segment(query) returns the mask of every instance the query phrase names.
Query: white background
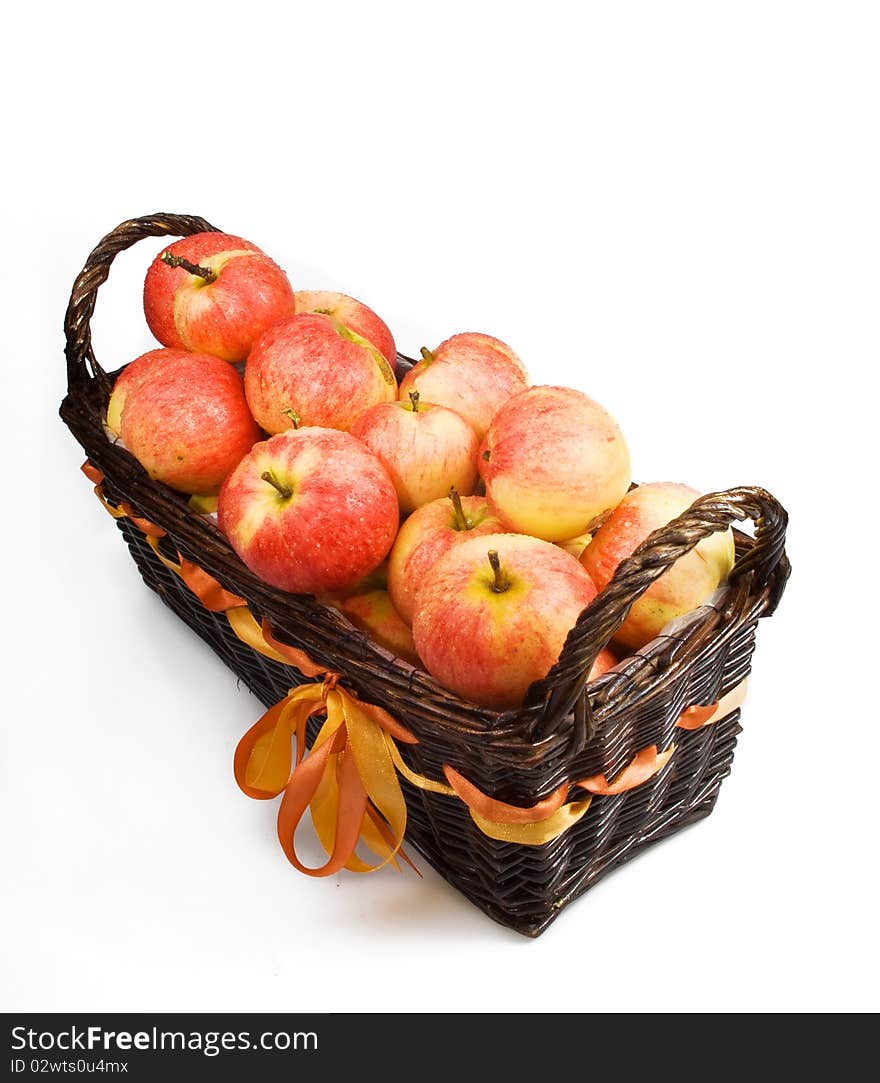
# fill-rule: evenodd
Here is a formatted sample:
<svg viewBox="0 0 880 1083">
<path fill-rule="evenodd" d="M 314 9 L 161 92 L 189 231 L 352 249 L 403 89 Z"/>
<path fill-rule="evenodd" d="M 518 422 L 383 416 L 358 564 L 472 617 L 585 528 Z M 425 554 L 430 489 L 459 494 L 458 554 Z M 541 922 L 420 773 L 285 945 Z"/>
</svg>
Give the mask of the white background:
<svg viewBox="0 0 880 1083">
<path fill-rule="evenodd" d="M 231 4 L 13 5 L 4 22 L 2 220 L 3 743 L 0 758 L 3 852 L 1 1005 L 2 1009 L 508 1011 L 877 1010 L 877 388 L 879 247 L 877 7 L 869 3 L 459 4 Z M 776 617 L 762 623 L 735 766 L 712 817 L 641 857 L 588 893 L 535 943 L 493 924 L 432 872 L 305 880 L 288 867 L 274 839 L 274 804 L 248 801 L 231 780 L 232 749 L 261 710 L 216 658 L 143 587 L 119 536 L 78 471 L 83 455 L 56 415 L 64 390 L 61 324 L 70 286 L 91 247 L 119 220 L 159 210 L 196 213 L 267 248 L 300 287 L 342 288 L 377 308 L 407 353 L 464 329 L 486 330 L 512 343 L 539 382 L 573 384 L 615 413 L 629 439 L 638 480 L 683 480 L 703 490 L 761 483 L 789 507 L 793 579 Z M 121 257 L 100 297 L 94 325 L 97 355 L 110 370 L 151 346 L 140 308 L 141 277 L 159 241 Z"/>
</svg>

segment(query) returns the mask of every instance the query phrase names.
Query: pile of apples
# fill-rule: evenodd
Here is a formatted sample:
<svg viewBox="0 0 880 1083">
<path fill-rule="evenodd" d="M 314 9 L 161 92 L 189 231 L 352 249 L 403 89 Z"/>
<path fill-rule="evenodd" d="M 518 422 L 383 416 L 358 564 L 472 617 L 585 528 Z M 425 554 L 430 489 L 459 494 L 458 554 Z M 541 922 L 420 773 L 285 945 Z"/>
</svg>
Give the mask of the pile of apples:
<svg viewBox="0 0 880 1083">
<path fill-rule="evenodd" d="M 105 425 L 154 478 L 189 496 L 192 509 L 212 516 L 248 569 L 283 592 L 307 593 L 340 610 L 379 644 L 475 704 L 499 710 L 515 707 L 555 662 L 576 619 L 645 537 L 687 508 L 699 494 L 685 485 L 658 482 L 632 489 L 628 448 L 616 422 L 602 406 L 571 387 L 530 386 L 525 367 L 510 347 L 485 333 L 458 333 L 422 356 L 397 384 L 396 349 L 390 329 L 369 307 L 346 295 L 324 291 L 293 291 L 285 272 L 255 245 L 236 236 L 203 232 L 160 251 L 145 276 L 144 307 L 148 326 L 163 347 L 142 355 L 121 371 L 109 402 Z M 726 579 L 735 558 L 730 530 L 708 537 L 664 574 L 636 604 L 593 670 L 594 677 L 654 638 L 667 622 L 699 605 Z"/>
</svg>

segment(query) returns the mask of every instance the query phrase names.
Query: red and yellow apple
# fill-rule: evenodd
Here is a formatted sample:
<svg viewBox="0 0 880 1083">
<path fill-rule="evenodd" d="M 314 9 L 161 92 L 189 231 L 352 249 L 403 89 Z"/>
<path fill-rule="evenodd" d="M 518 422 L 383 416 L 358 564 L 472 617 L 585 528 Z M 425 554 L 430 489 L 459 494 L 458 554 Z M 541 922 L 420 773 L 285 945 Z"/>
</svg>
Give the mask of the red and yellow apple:
<svg viewBox="0 0 880 1083">
<path fill-rule="evenodd" d="M 141 356 L 121 373 L 108 407 L 108 427 L 117 429 L 124 444 L 153 478 L 185 493 L 216 494 L 225 478 L 262 435 L 248 410 L 241 378 L 232 366 L 214 356 L 171 349 Z"/>
<path fill-rule="evenodd" d="M 502 531 L 503 527 L 500 521 L 492 512 L 484 496 L 461 496 L 453 490 L 450 496 L 438 499 L 420 507 L 407 518 L 401 527 L 390 554 L 388 568 L 388 588 L 392 602 L 406 623 L 412 623 L 416 594 L 428 572 L 446 552 L 469 538 Z"/>
<path fill-rule="evenodd" d="M 146 352 L 125 366 L 115 381 L 109 400 L 105 422 L 108 428 L 118 437 L 121 432 L 121 418 L 124 405 L 129 392 L 138 387 L 148 376 L 152 376 L 163 366 L 173 367 L 179 362 L 189 356 L 188 350 L 160 348 Z"/>
<path fill-rule="evenodd" d="M 591 669 L 589 676 L 589 680 L 595 679 L 611 669 L 618 664 L 618 660 L 615 655 L 609 648 L 605 647 L 599 653 Z"/>
<path fill-rule="evenodd" d="M 453 335 L 433 351 L 422 348 L 422 358 L 406 375 L 400 384 L 400 399 L 407 402 L 411 391 L 418 391 L 423 401 L 445 406 L 464 416 L 481 440 L 501 406 L 510 398 L 528 387 L 528 378 L 524 365 L 510 347 L 489 335 L 473 332 Z"/>
<path fill-rule="evenodd" d="M 713 534 L 699 542 L 696 547 L 673 564 L 633 605 L 625 621 L 614 637 L 614 643 L 636 650 L 656 637 L 668 622 L 700 605 L 726 580 L 733 566 L 735 555 L 732 531 L 728 529 Z M 581 556 L 581 562 L 601 591 L 610 581 L 620 562 L 629 556 L 652 533 L 686 510 L 701 494 L 688 486 L 675 483 L 653 483 L 639 486 L 628 494 L 599 529 Z"/>
<path fill-rule="evenodd" d="M 462 495 L 471 495 L 477 480 L 477 454 L 479 442 L 471 426 L 458 414 L 444 407 L 421 402 L 418 392 L 411 392 L 409 400 L 380 403 L 363 412 L 350 429 L 382 462 L 394 483 L 402 513 L 406 514 L 425 504 L 442 497 L 453 487 Z"/>
<path fill-rule="evenodd" d="M 530 684 L 544 676 L 556 660 L 577 617 L 596 595 L 595 585 L 578 561 L 559 547 L 535 538 L 505 533 L 471 537 L 454 547 L 428 572 L 416 596 L 413 632 L 416 649 L 427 670 L 444 686 L 477 704 L 499 711 L 520 705 Z"/>
<path fill-rule="evenodd" d="M 248 357 L 245 373 L 245 390 L 253 416 L 268 433 L 277 433 L 300 426 L 317 426 L 349 431 L 360 414 L 377 403 L 396 401 L 397 384 L 393 369 L 381 351 L 364 337 L 328 316 L 320 313 L 303 313 L 273 326 L 259 338 Z"/>
<path fill-rule="evenodd" d="M 583 393 L 567 387 L 535 386 L 509 399 L 497 414 L 482 443 L 478 463 L 490 503 L 509 529 L 554 542 L 565 541 L 590 530 L 590 525 L 622 501 L 631 481 L 629 453 L 622 434 L 610 413 Z"/>
<path fill-rule="evenodd" d="M 268 584 L 291 593 L 313 593 L 344 590 L 354 585 L 382 562 L 394 541 L 400 517 L 394 486 L 380 462 L 354 436 L 334 430 L 312 427 L 285 432 L 255 445 L 224 482 L 218 501 L 218 524 L 245 565 Z"/>
<path fill-rule="evenodd" d="M 387 560 L 346 591 L 325 592 L 316 597 L 320 603 L 343 612 L 354 626 L 365 632 L 374 641 L 399 658 L 415 666 L 419 665 L 410 628 L 402 619 L 394 607 L 387 590 L 387 576 L 388 564 Z"/>
<path fill-rule="evenodd" d="M 295 300 L 292 288 L 284 271 L 255 245 L 237 236 L 207 231 L 186 237 L 163 249 L 151 263 L 144 283 L 144 310 L 150 330 L 164 346 L 211 354 L 230 362 L 244 361 L 254 342 L 268 327 L 295 314 Z"/>
<path fill-rule="evenodd" d="M 403 620 L 394 607 L 387 589 L 376 585 L 373 589 L 355 590 L 352 594 L 327 596 L 320 600 L 340 610 L 356 628 L 364 632 L 373 640 L 392 654 L 414 666 L 418 666 L 419 662 L 410 628 Z"/>
<path fill-rule="evenodd" d="M 331 291 L 295 291 L 296 314 L 324 314 L 369 342 L 380 351 L 393 368 L 397 355 L 396 346 L 391 331 L 385 323 L 371 308 L 359 301 L 345 294 Z"/>
</svg>

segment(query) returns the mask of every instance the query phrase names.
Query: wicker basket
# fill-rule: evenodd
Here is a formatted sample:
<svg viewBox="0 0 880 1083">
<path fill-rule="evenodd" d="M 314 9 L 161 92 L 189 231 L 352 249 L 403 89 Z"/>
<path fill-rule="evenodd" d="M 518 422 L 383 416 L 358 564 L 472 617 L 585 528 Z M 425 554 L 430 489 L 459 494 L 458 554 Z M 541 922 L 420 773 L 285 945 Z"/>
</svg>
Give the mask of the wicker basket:
<svg viewBox="0 0 880 1083">
<path fill-rule="evenodd" d="M 769 493 L 759 488 L 739 488 L 703 497 L 671 524 L 649 538 L 580 617 L 555 667 L 532 687 L 523 708 L 499 714 L 470 705 L 372 643 L 340 614 L 307 597 L 281 593 L 251 575 L 210 521 L 189 511 L 184 498 L 152 480 L 126 451 L 107 440 L 102 422 L 112 382 L 93 354 L 89 327 L 97 295 L 116 255 L 143 237 L 185 235 L 215 228 L 195 217 L 162 214 L 124 222 L 96 246 L 75 283 L 65 321 L 68 391 L 60 415 L 103 476 L 107 500 L 125 503 L 167 532 L 160 550 L 170 557 L 179 552 L 247 602 L 256 619 L 267 619 L 276 639 L 301 649 L 366 702 L 381 705 L 419 740 L 403 750 L 408 767 L 426 777 L 442 779 L 444 765 L 451 765 L 487 796 L 528 809 L 573 780 L 597 776 L 614 779 L 648 746 L 675 751 L 659 772 L 634 788 L 595 797 L 586 814 L 552 841 L 529 846 L 488 837 L 478 826 L 464 802 L 402 782 L 408 816 L 406 839 L 451 883 L 493 919 L 530 937 L 543 932 L 564 906 L 642 848 L 709 813 L 731 765 L 739 726 L 738 707 L 697 728 L 681 728 L 682 712 L 718 701 L 748 675 L 757 620 L 774 612 L 790 571 L 784 548 L 787 513 Z M 756 523 L 754 540 L 735 530 L 737 561 L 728 587 L 716 599 L 610 672 L 586 685 L 593 660 L 625 617 L 630 605 L 665 569 L 706 535 L 746 518 Z M 221 613 L 211 612 L 165 564 L 131 517 L 117 522 L 144 581 L 198 634 L 268 707 L 306 679 L 296 668 L 271 660 L 240 641 Z"/>
</svg>

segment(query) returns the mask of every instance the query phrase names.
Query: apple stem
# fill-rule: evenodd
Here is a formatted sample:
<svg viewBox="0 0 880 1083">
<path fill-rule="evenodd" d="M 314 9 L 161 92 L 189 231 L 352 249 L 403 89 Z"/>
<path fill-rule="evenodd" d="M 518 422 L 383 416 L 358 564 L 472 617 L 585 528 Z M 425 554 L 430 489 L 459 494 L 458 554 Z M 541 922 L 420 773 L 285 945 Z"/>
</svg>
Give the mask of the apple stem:
<svg viewBox="0 0 880 1083">
<path fill-rule="evenodd" d="M 426 347 L 420 347 L 420 353 L 425 362 L 429 364 L 434 362 L 435 358 L 434 354 Z"/>
<path fill-rule="evenodd" d="M 490 550 L 488 553 L 488 558 L 494 573 L 494 582 L 492 585 L 492 590 L 497 593 L 502 593 L 509 589 L 510 583 L 508 579 L 502 573 L 499 556 L 496 550 Z"/>
<path fill-rule="evenodd" d="M 282 411 L 291 421 L 294 429 L 298 429 L 302 423 L 301 417 L 294 408 L 287 408 Z"/>
<path fill-rule="evenodd" d="M 209 268 L 195 264 L 181 256 L 172 254 L 170 250 L 162 253 L 160 259 L 168 266 L 172 268 L 180 267 L 192 275 L 203 278 L 207 284 L 213 283 L 217 278 L 217 274 Z"/>
<path fill-rule="evenodd" d="M 289 499 L 293 494 L 292 489 L 279 483 L 272 473 L 267 470 L 260 475 L 261 479 L 273 486 L 284 499 Z"/>
<path fill-rule="evenodd" d="M 414 390 L 409 392 L 409 396 L 412 406 L 412 410 L 414 413 L 419 411 L 419 402 L 420 396 L 418 390 Z"/>
<path fill-rule="evenodd" d="M 471 525 L 464 511 L 462 504 L 460 495 L 455 487 L 451 485 L 448 496 L 452 502 L 454 511 L 454 525 L 456 530 L 463 531 L 470 529 Z"/>
</svg>

